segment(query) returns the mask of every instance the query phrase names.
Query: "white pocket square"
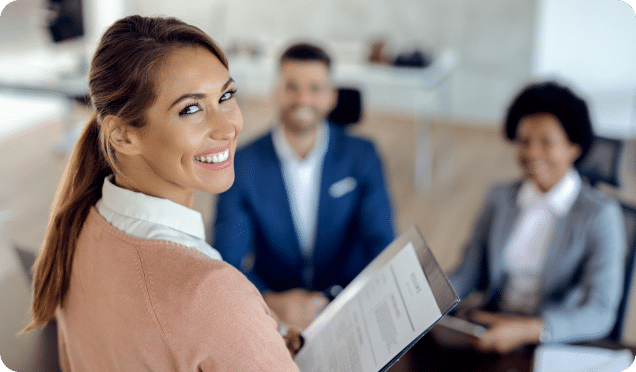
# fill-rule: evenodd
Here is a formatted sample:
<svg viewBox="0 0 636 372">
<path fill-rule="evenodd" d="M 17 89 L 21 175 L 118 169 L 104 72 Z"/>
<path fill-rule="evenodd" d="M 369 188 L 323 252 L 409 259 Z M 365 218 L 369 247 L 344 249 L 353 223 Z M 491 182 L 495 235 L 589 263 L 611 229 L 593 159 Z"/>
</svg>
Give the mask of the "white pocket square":
<svg viewBox="0 0 636 372">
<path fill-rule="evenodd" d="M 357 182 L 353 177 L 349 176 L 338 181 L 334 183 L 329 187 L 328 192 L 331 197 L 335 198 L 339 198 L 345 195 L 355 189 Z"/>
</svg>

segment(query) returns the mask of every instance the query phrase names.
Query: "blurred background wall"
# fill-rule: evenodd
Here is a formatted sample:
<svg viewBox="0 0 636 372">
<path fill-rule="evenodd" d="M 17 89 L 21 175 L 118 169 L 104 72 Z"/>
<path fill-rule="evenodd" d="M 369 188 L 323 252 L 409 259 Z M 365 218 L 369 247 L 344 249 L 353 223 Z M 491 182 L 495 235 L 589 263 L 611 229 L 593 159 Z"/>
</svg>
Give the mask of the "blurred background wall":
<svg viewBox="0 0 636 372">
<path fill-rule="evenodd" d="M 592 0 L 494 0 L 485 2 L 477 0 L 350 0 L 300 1 L 268 0 L 215 0 L 204 3 L 194 0 L 170 1 L 131 0 L 130 9 L 143 14 L 171 14 L 197 24 L 216 38 L 226 47 L 238 42 L 255 44 L 267 56 L 275 56 L 289 40 L 305 37 L 324 41 L 336 55 L 339 62 L 363 62 L 369 54 L 370 43 L 377 38 L 385 40 L 388 53 L 393 55 L 418 48 L 435 56 L 447 49 L 455 49 L 460 61 L 452 76 L 452 102 L 449 113 L 454 118 L 486 125 L 497 125 L 511 96 L 530 79 L 555 75 L 573 84 L 590 99 L 592 113 L 598 132 L 615 136 L 633 136 L 636 99 L 634 88 L 636 84 L 636 20 L 629 6 L 622 1 Z"/>
<path fill-rule="evenodd" d="M 447 113 L 451 118 L 479 125 L 498 125 L 511 96 L 529 80 L 549 76 L 557 76 L 587 96 L 598 132 L 615 137 L 630 137 L 635 134 L 636 78 L 636 18 L 627 3 L 616 0 L 492 0 L 487 2 L 476 0 L 326 0 L 322 1 L 304 0 L 291 1 L 279 0 L 155 0 L 115 0 L 107 2 L 83 0 L 86 29 L 86 54 L 90 53 L 103 29 L 119 17 L 127 14 L 168 15 L 179 17 L 204 29 L 225 47 L 248 45 L 257 49 L 260 57 L 274 58 L 289 41 L 305 38 L 323 42 L 341 63 L 360 63 L 367 60 L 373 40 L 384 40 L 384 51 L 388 57 L 418 49 L 433 58 L 450 49 L 456 53 L 459 63 L 450 77 L 451 99 Z M 1 38 L 0 52 L 49 47 L 49 37 L 44 30 L 46 0 L 16 0 L 3 12 L 2 29 L 20 27 L 19 39 Z"/>
</svg>

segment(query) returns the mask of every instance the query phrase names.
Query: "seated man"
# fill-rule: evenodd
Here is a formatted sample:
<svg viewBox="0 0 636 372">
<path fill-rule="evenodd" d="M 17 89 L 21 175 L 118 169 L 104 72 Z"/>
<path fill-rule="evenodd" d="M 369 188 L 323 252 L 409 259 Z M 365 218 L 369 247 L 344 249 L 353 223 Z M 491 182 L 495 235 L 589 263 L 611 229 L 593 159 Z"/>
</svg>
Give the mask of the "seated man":
<svg viewBox="0 0 636 372">
<path fill-rule="evenodd" d="M 285 323 L 303 328 L 309 324 L 328 302 L 329 293 L 333 289 L 346 286 L 394 237 L 391 205 L 384 181 L 381 163 L 373 144 L 366 140 L 353 137 L 325 120 L 337 102 L 337 93 L 331 82 L 329 56 L 319 47 L 299 43 L 289 48 L 280 58 L 279 78 L 275 93 L 275 100 L 279 112 L 278 123 L 273 130 L 237 152 L 235 160 L 235 183 L 227 192 L 219 195 L 214 230 L 214 245 L 226 261 L 235 266 L 247 275 L 262 293 L 268 305 Z"/>
</svg>

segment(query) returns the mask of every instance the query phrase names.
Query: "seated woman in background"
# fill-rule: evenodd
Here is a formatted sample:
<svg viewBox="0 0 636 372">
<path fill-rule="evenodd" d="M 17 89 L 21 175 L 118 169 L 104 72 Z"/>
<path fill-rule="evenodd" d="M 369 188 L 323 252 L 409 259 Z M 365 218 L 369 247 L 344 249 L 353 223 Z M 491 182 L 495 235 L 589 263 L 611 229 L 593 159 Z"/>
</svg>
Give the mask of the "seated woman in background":
<svg viewBox="0 0 636 372">
<path fill-rule="evenodd" d="M 192 209 L 195 190 L 217 193 L 227 190 L 234 181 L 233 159 L 243 120 L 234 95 L 235 89 L 226 58 L 216 43 L 199 29 L 172 18 L 151 18 L 131 16 L 114 23 L 103 36 L 93 58 L 90 73 L 90 96 L 96 114 L 86 125 L 71 156 L 59 187 L 42 251 L 37 260 L 34 279 L 33 318 L 25 331 L 43 325 L 57 316 L 60 362 L 63 371 L 299 371 L 289 354 L 300 346 L 299 338 L 290 338 L 294 343 L 288 348 L 259 292 L 240 272 L 221 260 L 219 253 L 205 242 L 204 225 L 200 213 Z"/>
<path fill-rule="evenodd" d="M 507 353 L 523 345 L 544 342 L 573 342 L 601 338 L 609 333 L 614 325 L 617 309 L 621 296 L 624 265 L 625 236 L 622 213 L 617 202 L 604 196 L 582 181 L 573 165 L 584 157 L 592 142 L 593 133 L 586 104 L 568 89 L 552 82 L 529 86 L 520 93 L 509 108 L 504 128 L 506 137 L 514 143 L 523 179 L 508 184 L 498 185 L 490 190 L 459 265 L 448 277 L 461 299 L 473 291 L 483 291 L 485 303 L 479 309 L 469 312 L 471 319 L 488 327 L 486 334 L 474 343 L 479 350 Z"/>
</svg>

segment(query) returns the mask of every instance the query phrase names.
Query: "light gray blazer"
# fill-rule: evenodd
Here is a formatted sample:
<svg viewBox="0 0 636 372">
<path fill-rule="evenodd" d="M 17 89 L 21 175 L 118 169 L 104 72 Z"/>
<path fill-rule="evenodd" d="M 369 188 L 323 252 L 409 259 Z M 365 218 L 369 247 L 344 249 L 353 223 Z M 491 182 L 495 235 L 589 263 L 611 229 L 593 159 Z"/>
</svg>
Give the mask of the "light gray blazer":
<svg viewBox="0 0 636 372">
<path fill-rule="evenodd" d="M 572 342 L 600 338 L 608 334 L 614 325 L 618 306 L 621 297 L 625 259 L 625 231 L 622 213 L 617 202 L 601 194 L 584 182 L 579 194 L 567 215 L 558 220 L 550 246 L 541 280 L 540 291 L 541 302 L 536 314 L 542 318 L 548 329 L 550 340 L 556 342 Z M 461 299 L 474 290 L 484 291 L 492 310 L 497 310 L 498 302 L 505 279 L 503 253 L 505 245 L 520 211 L 516 201 L 521 180 L 511 184 L 497 185 L 490 190 L 460 263 L 448 277 Z"/>
</svg>

